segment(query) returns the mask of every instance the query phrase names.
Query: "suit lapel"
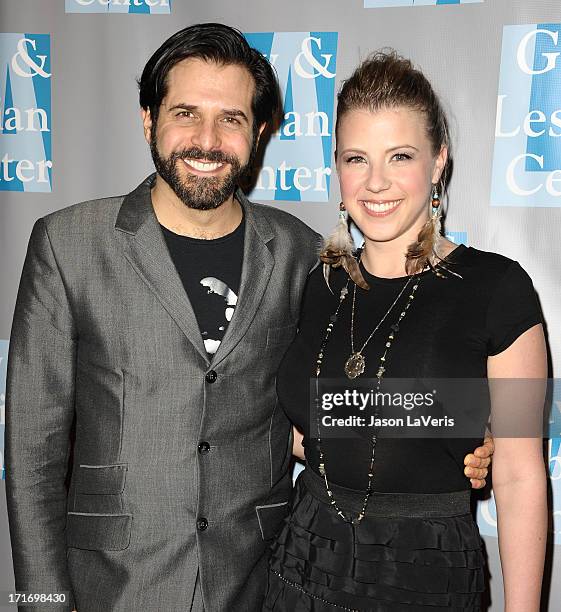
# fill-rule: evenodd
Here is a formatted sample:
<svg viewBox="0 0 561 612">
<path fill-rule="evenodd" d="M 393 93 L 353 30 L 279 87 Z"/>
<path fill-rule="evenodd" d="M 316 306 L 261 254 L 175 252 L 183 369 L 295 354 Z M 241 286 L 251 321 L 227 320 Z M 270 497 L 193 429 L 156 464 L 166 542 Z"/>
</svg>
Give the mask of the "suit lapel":
<svg viewBox="0 0 561 612">
<path fill-rule="evenodd" d="M 157 297 L 160 302 L 208 365 L 209 360 L 195 315 L 180 278 L 172 261 L 162 232 L 153 210 L 150 191 L 155 175 L 152 175 L 136 189 L 124 198 L 116 223 L 115 228 L 122 236 L 125 256 L 137 273 Z"/>
<path fill-rule="evenodd" d="M 274 257 L 266 244 L 274 238 L 271 227 L 260 209 L 247 200 L 242 191 L 238 189 L 236 197 L 244 209 L 246 224 L 244 240 L 244 251 L 239 296 L 234 314 L 228 326 L 224 337 L 212 361 L 212 366 L 216 365 L 226 357 L 242 339 L 255 316 L 261 302 L 270 279 L 274 264 Z"/>
</svg>

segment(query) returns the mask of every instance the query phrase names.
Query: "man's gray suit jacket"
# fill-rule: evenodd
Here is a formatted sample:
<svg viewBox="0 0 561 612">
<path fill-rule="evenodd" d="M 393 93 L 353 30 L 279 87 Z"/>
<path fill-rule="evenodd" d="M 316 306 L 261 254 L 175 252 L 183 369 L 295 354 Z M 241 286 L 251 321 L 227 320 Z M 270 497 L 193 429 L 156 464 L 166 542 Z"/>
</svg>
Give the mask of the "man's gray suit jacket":
<svg viewBox="0 0 561 612">
<path fill-rule="evenodd" d="M 318 254 L 318 235 L 294 217 L 272 207 L 250 203 L 238 192 L 246 220 L 244 255 L 239 300 L 232 320 L 212 362 L 206 352 L 195 316 L 170 256 L 150 200 L 151 176 L 127 196 L 84 202 L 40 219 L 33 228 L 18 295 L 10 345 L 6 415 L 7 500 L 16 582 L 18 590 L 51 593 L 70 591 L 79 612 L 176 612 L 189 610 L 198 570 L 207 612 L 259 610 L 267 580 L 266 545 L 286 515 L 291 486 L 288 469 L 291 453 L 290 425 L 278 403 L 275 388 L 276 368 L 296 332 L 303 287 Z"/>
</svg>

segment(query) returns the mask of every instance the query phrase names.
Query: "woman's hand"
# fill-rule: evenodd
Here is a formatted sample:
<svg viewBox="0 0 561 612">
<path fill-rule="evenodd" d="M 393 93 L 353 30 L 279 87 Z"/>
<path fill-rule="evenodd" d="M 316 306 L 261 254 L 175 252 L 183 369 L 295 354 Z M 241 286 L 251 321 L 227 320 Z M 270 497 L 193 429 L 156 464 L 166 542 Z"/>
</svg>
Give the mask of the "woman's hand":
<svg viewBox="0 0 561 612">
<path fill-rule="evenodd" d="M 488 468 L 491 462 L 493 454 L 495 450 L 494 441 L 490 434 L 485 437 L 483 446 L 476 448 L 473 453 L 466 455 L 464 459 L 464 466 L 465 464 L 464 474 L 469 478 L 473 489 L 482 489 L 486 484 L 486 478 L 488 474 Z"/>
<path fill-rule="evenodd" d="M 472 488 L 476 489 L 480 489 L 485 486 L 488 473 L 488 466 L 490 465 L 492 456 L 494 452 L 494 442 L 492 436 L 486 436 L 483 446 L 476 448 L 472 454 L 467 454 L 464 460 L 465 467 L 464 472 L 466 476 L 470 478 Z M 293 426 L 293 447 L 292 452 L 294 456 L 301 460 L 305 460 L 305 450 L 302 444 L 303 435 Z"/>
<path fill-rule="evenodd" d="M 293 425 L 293 445 L 292 454 L 301 460 L 305 461 L 305 454 L 303 444 L 302 445 L 303 439 L 303 434 L 297 429 Z"/>
</svg>

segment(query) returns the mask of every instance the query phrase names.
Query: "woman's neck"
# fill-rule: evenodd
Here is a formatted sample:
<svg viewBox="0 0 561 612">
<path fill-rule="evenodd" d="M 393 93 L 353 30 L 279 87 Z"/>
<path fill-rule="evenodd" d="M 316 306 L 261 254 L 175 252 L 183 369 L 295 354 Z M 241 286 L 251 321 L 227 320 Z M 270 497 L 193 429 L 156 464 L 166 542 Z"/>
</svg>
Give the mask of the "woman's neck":
<svg viewBox="0 0 561 612">
<path fill-rule="evenodd" d="M 375 276 L 383 278 L 398 278 L 406 275 L 406 271 L 405 267 L 407 246 L 402 244 L 396 244 L 395 241 L 389 242 L 377 242 L 367 241 L 361 255 L 361 260 L 367 272 Z"/>
</svg>

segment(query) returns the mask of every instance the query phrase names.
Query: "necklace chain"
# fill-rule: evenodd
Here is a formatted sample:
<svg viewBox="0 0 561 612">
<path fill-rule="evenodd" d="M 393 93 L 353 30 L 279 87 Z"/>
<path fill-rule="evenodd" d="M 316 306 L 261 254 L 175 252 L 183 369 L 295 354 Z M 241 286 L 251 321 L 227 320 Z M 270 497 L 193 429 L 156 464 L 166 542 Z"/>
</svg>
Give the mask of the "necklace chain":
<svg viewBox="0 0 561 612">
<path fill-rule="evenodd" d="M 362 353 L 368 343 L 393 309 L 398 301 L 401 297 L 410 283 L 413 277 L 409 277 L 407 281 L 395 299 L 361 347 L 358 352 Z M 354 344 L 354 329 L 355 309 L 357 289 L 357 285 L 355 283 L 353 291 L 353 296 L 351 316 L 351 332 L 350 336 L 351 344 L 351 352 L 355 353 Z"/>
<path fill-rule="evenodd" d="M 336 512 L 345 522 L 357 525 L 361 522 L 365 515 L 367 506 L 372 492 L 372 482 L 374 475 L 374 467 L 378 428 L 374 428 L 374 432 L 371 437 L 371 453 L 368 472 L 368 482 L 361 508 L 356 518 L 352 518 L 346 515 L 337 503 L 329 484 L 325 462 L 325 455 L 322 448 L 321 431 L 321 420 L 319 390 L 319 380 L 322 365 L 327 345 L 343 304 L 348 294 L 349 279 L 342 289 L 340 293 L 339 303 L 334 313 L 331 317 L 316 360 L 315 401 L 316 407 L 317 447 L 319 455 L 319 472 L 323 479 L 330 502 Z M 386 341 L 383 353 L 380 358 L 377 373 L 376 393 L 380 390 L 381 380 L 386 370 L 386 361 L 388 353 L 399 330 L 399 326 L 412 303 L 420 283 L 421 276 L 417 274 L 409 278 L 397 297 L 358 353 L 354 353 L 353 340 L 353 327 L 356 296 L 356 283 L 354 287 L 351 317 L 351 349 L 353 353 L 345 365 L 345 371 L 349 378 L 354 378 L 363 374 L 364 368 L 353 376 L 349 376 L 347 365 L 354 355 L 359 355 L 364 360 L 360 354 L 384 320 L 389 314 L 410 283 L 415 280 L 407 301 L 396 322 L 391 326 L 391 330 Z M 374 412 L 374 420 L 378 417 L 379 410 L 377 405 Z"/>
<path fill-rule="evenodd" d="M 345 364 L 345 372 L 348 378 L 353 379 L 360 375 L 365 371 L 366 365 L 366 361 L 363 352 L 368 343 L 373 337 L 387 317 L 391 312 L 411 282 L 413 278 L 412 275 L 404 285 L 398 295 L 377 324 L 358 351 L 355 351 L 354 344 L 354 331 L 355 309 L 357 289 L 357 284 L 354 285 L 351 315 L 350 342 L 351 342 L 351 354 Z"/>
</svg>

